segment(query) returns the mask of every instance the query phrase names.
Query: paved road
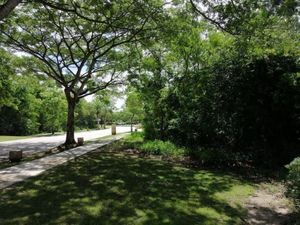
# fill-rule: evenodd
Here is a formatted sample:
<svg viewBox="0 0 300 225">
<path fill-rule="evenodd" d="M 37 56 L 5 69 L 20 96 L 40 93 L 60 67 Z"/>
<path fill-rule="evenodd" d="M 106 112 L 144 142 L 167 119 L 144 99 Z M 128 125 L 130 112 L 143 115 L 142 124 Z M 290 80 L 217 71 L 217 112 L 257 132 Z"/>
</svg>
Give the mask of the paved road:
<svg viewBox="0 0 300 225">
<path fill-rule="evenodd" d="M 39 137 L 12 141 L 0 142 L 0 158 L 3 158 L 8 157 L 8 152 L 11 150 L 16 150 L 18 149 L 23 150 L 24 155 L 25 154 L 29 154 L 41 152 L 46 151 L 49 149 L 53 148 L 65 142 L 65 135 L 57 135 L 55 136 Z M 80 137 L 84 137 L 84 140 L 91 140 L 97 138 L 106 136 L 111 135 L 111 129 L 107 129 L 103 130 L 98 130 L 82 132 L 76 132 L 75 134 L 75 138 Z M 130 131 L 130 127 L 124 127 L 118 126 L 117 129 L 117 133 L 123 133 L 128 132 Z"/>
<path fill-rule="evenodd" d="M 22 163 L 18 165 L 3 169 L 0 170 L 0 189 L 5 188 L 13 184 L 24 180 L 28 178 L 36 176 L 47 170 L 64 163 L 75 158 L 85 154 L 98 148 L 106 145 L 116 140 L 122 139 L 123 134 L 119 135 L 111 136 L 104 141 L 94 142 L 87 144 L 83 146 L 64 151 L 59 153 L 48 156 L 35 160 L 28 162 Z"/>
</svg>

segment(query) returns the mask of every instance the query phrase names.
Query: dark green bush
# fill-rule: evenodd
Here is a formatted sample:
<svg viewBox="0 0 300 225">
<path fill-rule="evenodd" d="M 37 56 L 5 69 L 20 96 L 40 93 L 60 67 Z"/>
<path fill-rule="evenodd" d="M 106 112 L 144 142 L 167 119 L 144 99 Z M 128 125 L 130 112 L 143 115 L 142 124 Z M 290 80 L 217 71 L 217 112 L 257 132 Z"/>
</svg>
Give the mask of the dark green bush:
<svg viewBox="0 0 300 225">
<path fill-rule="evenodd" d="M 189 149 L 188 154 L 194 159 L 200 162 L 204 165 L 216 167 L 231 166 L 236 166 L 248 164 L 252 159 L 252 157 L 250 154 L 246 154 L 239 152 L 233 152 L 227 149 L 215 148 L 210 148 L 206 147 L 206 148 L 202 147 L 204 148 L 197 149 L 193 148 L 194 149 Z"/>
<path fill-rule="evenodd" d="M 152 140 L 156 139 L 169 140 L 176 144 L 190 148 L 207 147 L 215 149 L 232 149 L 232 152 L 239 152 L 247 157 L 249 153 L 253 156 L 253 162 L 260 166 L 279 166 L 284 165 L 300 153 L 295 150 L 299 148 L 299 100 L 300 80 L 298 75 L 299 67 L 297 58 L 283 55 L 267 55 L 262 58 L 242 57 L 237 54 L 233 56 L 226 57 L 204 70 L 194 71 L 174 79 L 169 88 L 162 88 L 159 82 L 157 86 L 145 85 L 141 91 L 144 95 L 147 105 L 144 123 L 146 139 Z M 210 158 L 214 161 L 217 156 L 221 161 L 231 158 L 231 151 L 225 152 L 220 150 L 204 152 L 200 151 L 201 157 L 206 159 Z M 152 87 L 157 87 L 157 91 L 152 93 Z M 147 101 L 150 96 L 153 101 Z M 147 91 L 151 91 L 151 95 Z"/>
<path fill-rule="evenodd" d="M 300 157 L 299 157 L 297 158 L 296 158 L 289 164 L 285 167 L 288 169 L 287 182 L 286 180 L 287 188 L 287 193 L 286 191 L 287 196 L 292 198 L 294 200 L 296 208 L 299 210 L 300 210 Z"/>
</svg>

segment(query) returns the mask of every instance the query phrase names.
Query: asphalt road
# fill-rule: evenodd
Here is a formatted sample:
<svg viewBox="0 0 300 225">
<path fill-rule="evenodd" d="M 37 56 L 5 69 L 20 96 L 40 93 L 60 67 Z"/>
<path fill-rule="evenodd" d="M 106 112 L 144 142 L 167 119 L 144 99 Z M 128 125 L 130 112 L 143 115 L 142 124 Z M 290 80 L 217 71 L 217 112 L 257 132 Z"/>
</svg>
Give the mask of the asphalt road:
<svg viewBox="0 0 300 225">
<path fill-rule="evenodd" d="M 14 150 L 23 150 L 23 154 L 29 154 L 47 151 L 47 150 L 58 146 L 63 143 L 64 143 L 65 139 L 65 133 L 64 135 L 60 135 L 40 137 L 10 141 L 0 142 L 0 158 L 8 157 L 9 151 Z M 111 135 L 111 129 L 107 129 L 103 130 L 97 130 L 81 132 L 75 132 L 75 140 L 79 137 L 83 137 L 85 141 L 94 139 L 106 136 Z M 125 127 L 117 126 L 117 133 L 124 133 L 130 131 L 130 127 Z"/>
</svg>

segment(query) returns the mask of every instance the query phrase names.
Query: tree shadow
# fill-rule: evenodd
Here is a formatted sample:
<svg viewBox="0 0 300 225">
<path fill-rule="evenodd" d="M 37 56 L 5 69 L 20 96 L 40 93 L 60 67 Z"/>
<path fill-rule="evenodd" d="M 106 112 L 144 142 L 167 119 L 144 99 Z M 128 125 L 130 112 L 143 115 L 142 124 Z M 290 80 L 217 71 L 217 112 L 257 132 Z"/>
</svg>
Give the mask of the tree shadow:
<svg viewBox="0 0 300 225">
<path fill-rule="evenodd" d="M 231 187 L 241 181 L 219 173 L 182 168 L 157 160 L 147 160 L 121 154 L 94 152 L 50 171 L 5 190 L 0 191 L 0 224 L 115 224 L 141 224 L 145 225 L 162 224 L 172 224 L 176 225 L 193 224 L 239 224 L 240 218 L 244 216 L 244 210 L 238 206 L 234 207 L 215 196 L 216 193 L 230 190 Z"/>
<path fill-rule="evenodd" d="M 296 219 L 296 216 L 291 213 L 282 213 L 278 212 L 273 209 L 265 207 L 259 206 L 255 206 L 249 209 L 249 213 L 247 217 L 248 224 L 257 225 L 271 224 L 276 225 L 285 225 L 283 224 L 289 225 L 295 224 L 297 223 L 293 222 L 294 216 Z"/>
</svg>

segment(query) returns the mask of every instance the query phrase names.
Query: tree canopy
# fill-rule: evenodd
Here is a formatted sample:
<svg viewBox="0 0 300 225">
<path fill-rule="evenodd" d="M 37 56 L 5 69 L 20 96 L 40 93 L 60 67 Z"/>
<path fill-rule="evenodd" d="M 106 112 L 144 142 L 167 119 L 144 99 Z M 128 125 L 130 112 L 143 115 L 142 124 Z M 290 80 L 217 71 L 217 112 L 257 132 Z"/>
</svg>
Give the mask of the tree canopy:
<svg viewBox="0 0 300 225">
<path fill-rule="evenodd" d="M 136 42 L 138 39 L 147 37 L 146 31 L 155 29 L 155 22 L 161 9 L 162 3 L 158 1 L 144 2 L 125 0 L 110 2 L 104 2 L 97 4 L 93 4 L 87 1 L 77 2 L 80 6 L 82 12 L 88 18 L 83 18 L 75 12 L 53 10 L 45 3 L 42 7 L 37 3 L 22 6 L 22 12 L 16 16 L 11 18 L 5 23 L 1 33 L 6 39 L 6 44 L 14 49 L 28 53 L 41 62 L 33 66 L 37 74 L 47 76 L 55 80 L 58 84 L 64 88 L 66 97 L 68 104 L 68 115 L 66 144 L 72 144 L 75 142 L 74 137 L 74 111 L 76 104 L 80 99 L 104 89 L 112 85 L 116 85 L 122 82 L 122 73 L 119 72 L 122 65 L 122 59 L 124 55 L 122 51 L 122 47 L 125 43 Z"/>
</svg>

